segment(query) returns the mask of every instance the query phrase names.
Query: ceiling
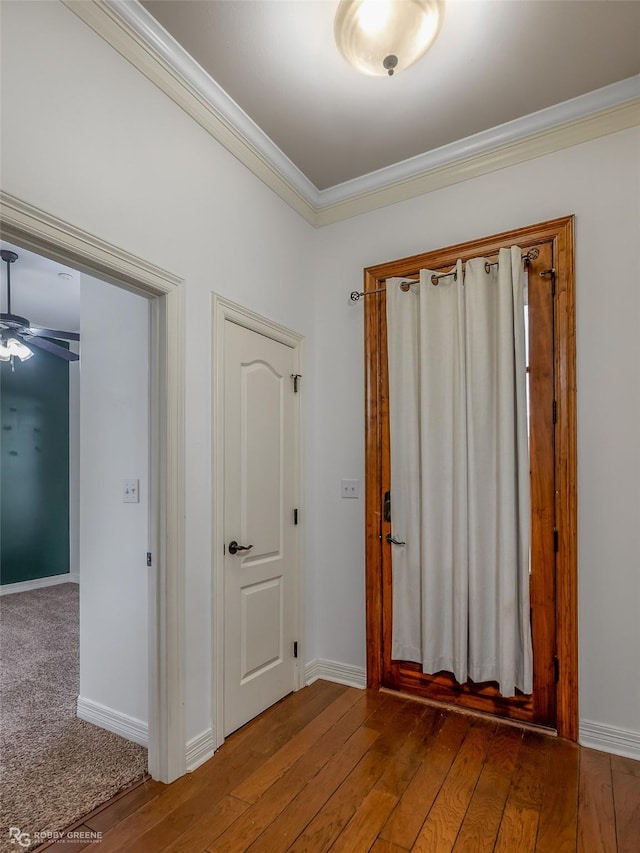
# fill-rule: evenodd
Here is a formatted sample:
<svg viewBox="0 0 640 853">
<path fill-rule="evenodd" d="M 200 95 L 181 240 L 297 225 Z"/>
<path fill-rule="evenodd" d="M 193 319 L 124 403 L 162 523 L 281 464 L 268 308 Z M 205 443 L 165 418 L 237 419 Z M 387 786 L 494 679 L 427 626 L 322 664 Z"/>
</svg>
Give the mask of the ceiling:
<svg viewBox="0 0 640 853">
<path fill-rule="evenodd" d="M 12 313 L 25 317 L 36 325 L 58 330 L 80 331 L 80 275 L 77 271 L 2 240 L 0 244 L 0 248 L 15 251 L 19 257 L 11 266 Z M 0 281 L 0 304 L 2 313 L 7 311 L 7 294 L 6 289 L 7 267 L 6 262 L 1 262 Z M 62 278 L 60 274 L 71 277 Z"/>
<path fill-rule="evenodd" d="M 338 0 L 143 0 L 142 5 L 230 96 L 320 191 L 638 74 L 640 70 L 640 3 L 635 0 L 447 0 L 444 24 L 436 42 L 422 61 L 395 77 L 367 77 L 353 70 L 339 55 L 333 39 L 333 19 Z"/>
</svg>

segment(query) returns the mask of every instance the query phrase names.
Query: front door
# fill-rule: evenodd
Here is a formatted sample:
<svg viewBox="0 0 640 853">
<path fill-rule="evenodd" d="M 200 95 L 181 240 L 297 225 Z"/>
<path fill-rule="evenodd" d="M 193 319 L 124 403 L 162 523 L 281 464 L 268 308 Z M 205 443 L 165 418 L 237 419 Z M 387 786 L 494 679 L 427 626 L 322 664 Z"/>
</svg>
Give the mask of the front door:
<svg viewBox="0 0 640 853">
<path fill-rule="evenodd" d="M 367 488 L 367 667 L 369 688 L 385 687 L 558 729 L 561 736 L 577 740 L 577 614 L 575 400 L 575 329 L 573 257 L 573 218 L 567 217 L 365 269 L 366 437 Z M 531 504 L 531 547 L 530 590 L 533 649 L 533 694 L 502 697 L 495 682 L 459 684 L 450 672 L 423 673 L 421 665 L 392 657 L 393 578 L 390 543 L 393 496 L 390 492 L 389 419 L 385 282 L 392 277 L 416 278 L 420 268 L 447 271 L 460 259 L 495 256 L 500 247 L 518 245 L 529 255 L 528 278 L 528 354 Z"/>
<path fill-rule="evenodd" d="M 527 330 L 527 386 L 529 422 L 531 524 L 530 579 L 531 624 L 533 653 L 533 693 L 502 697 L 495 682 L 466 682 L 460 685 L 450 672 L 424 673 L 420 664 L 392 659 L 391 630 L 386 632 L 383 644 L 383 685 L 433 699 L 549 727 L 556 727 L 556 709 L 554 658 L 556 653 L 555 557 L 553 532 L 555 527 L 554 428 L 553 414 L 554 386 L 553 280 L 551 275 L 540 275 L 554 267 L 553 241 L 536 242 L 534 256 L 529 262 L 522 277 L 529 282 L 525 289 L 525 326 Z M 386 521 L 382 545 L 383 577 L 383 611 L 390 627 L 393 595 L 392 548 L 386 536 L 391 532 L 391 524 Z M 389 522 L 393 515 L 393 496 L 390 490 L 390 438 L 388 416 L 383 424 L 382 476 L 380 506 L 387 495 Z M 386 313 L 381 311 L 380 339 L 383 344 L 381 391 L 386 397 L 388 391 L 386 336 Z M 474 248 L 468 251 L 470 257 L 476 252 Z"/>
<path fill-rule="evenodd" d="M 224 326 L 224 521 L 225 543 L 224 572 L 224 735 L 229 734 L 295 689 L 296 672 L 294 654 L 297 590 L 297 515 L 295 503 L 296 477 L 296 411 L 293 375 L 296 371 L 297 351 L 292 347 L 226 319 Z"/>
</svg>

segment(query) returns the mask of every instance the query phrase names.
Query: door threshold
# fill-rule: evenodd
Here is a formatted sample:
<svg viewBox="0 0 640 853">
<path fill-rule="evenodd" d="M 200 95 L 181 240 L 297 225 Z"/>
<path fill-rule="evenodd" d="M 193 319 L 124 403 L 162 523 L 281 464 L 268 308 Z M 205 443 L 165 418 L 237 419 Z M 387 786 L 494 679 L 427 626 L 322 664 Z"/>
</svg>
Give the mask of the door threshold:
<svg viewBox="0 0 640 853">
<path fill-rule="evenodd" d="M 130 784 L 103 802 L 97 805 L 93 809 L 64 828 L 55 831 L 55 836 L 33 849 L 32 853 L 42 853 L 62 844 L 73 843 L 73 832 L 83 828 L 90 832 L 86 823 L 140 787 L 154 781 L 148 773 L 146 775 Z M 91 847 L 94 842 L 86 841 L 87 848 Z M 124 814 L 122 819 L 128 815 Z M 163 783 L 154 783 L 159 785 Z"/>
<path fill-rule="evenodd" d="M 431 699 L 413 694 L 408 692 L 385 687 L 379 687 L 380 692 L 431 706 L 440 709 L 489 720 L 514 727 L 552 737 L 558 737 L 556 729 L 547 727 L 537 724 L 505 717 L 479 710 L 466 708 L 457 704 Z"/>
</svg>

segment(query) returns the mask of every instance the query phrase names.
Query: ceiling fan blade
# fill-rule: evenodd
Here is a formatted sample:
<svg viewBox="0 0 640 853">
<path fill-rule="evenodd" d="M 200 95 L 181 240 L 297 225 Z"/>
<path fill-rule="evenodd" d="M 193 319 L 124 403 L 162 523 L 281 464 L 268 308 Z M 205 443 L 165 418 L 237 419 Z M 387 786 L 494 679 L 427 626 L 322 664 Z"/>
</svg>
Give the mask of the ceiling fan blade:
<svg viewBox="0 0 640 853">
<path fill-rule="evenodd" d="M 47 351 L 54 355 L 62 358 L 68 361 L 75 361 L 79 360 L 79 355 L 63 347 L 44 339 L 40 339 L 32 335 L 22 333 L 19 336 L 30 345 Z"/>
<path fill-rule="evenodd" d="M 26 330 L 28 334 L 41 337 L 51 337 L 65 340 L 76 341 L 80 341 L 80 334 L 76 332 L 71 332 L 49 329 L 37 326 L 28 326 L 30 327 Z"/>
</svg>

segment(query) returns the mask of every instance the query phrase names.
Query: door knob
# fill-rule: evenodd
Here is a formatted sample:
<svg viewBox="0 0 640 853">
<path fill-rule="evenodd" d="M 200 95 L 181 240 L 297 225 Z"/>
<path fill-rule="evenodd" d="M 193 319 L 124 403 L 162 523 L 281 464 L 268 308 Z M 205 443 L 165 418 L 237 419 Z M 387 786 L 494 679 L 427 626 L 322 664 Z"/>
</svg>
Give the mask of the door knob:
<svg viewBox="0 0 640 853">
<path fill-rule="evenodd" d="M 239 545 L 236 540 L 232 540 L 228 545 L 228 550 L 231 555 L 235 555 L 237 552 L 250 550 L 254 546 L 250 545 L 246 546 Z"/>
<path fill-rule="evenodd" d="M 387 534 L 386 539 L 386 541 L 390 544 L 396 545 L 399 546 L 405 546 L 407 542 L 396 540 L 391 534 Z"/>
</svg>

